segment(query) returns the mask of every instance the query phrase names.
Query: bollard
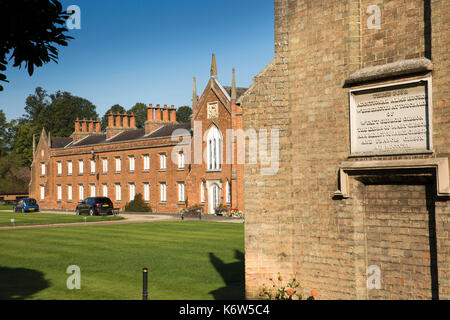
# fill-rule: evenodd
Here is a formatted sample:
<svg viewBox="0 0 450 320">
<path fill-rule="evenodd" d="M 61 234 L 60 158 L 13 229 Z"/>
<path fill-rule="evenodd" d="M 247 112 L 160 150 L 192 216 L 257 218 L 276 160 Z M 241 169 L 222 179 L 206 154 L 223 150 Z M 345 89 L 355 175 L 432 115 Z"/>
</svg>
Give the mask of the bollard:
<svg viewBox="0 0 450 320">
<path fill-rule="evenodd" d="M 148 268 L 143 268 L 143 300 L 148 300 Z"/>
<path fill-rule="evenodd" d="M 202 220 L 202 216 L 203 208 L 200 208 L 200 211 L 199 220 Z"/>
</svg>

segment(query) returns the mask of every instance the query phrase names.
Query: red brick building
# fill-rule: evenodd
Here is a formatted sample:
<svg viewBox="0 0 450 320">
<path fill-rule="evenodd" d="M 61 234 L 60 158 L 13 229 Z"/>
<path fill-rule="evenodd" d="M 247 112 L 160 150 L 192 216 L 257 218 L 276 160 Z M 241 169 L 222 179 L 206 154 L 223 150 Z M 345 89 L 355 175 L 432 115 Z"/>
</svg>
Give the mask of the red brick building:
<svg viewBox="0 0 450 320">
<path fill-rule="evenodd" d="M 232 87 L 225 87 L 218 81 L 216 62 L 213 54 L 210 80 L 199 99 L 194 78 L 193 98 L 191 123 L 177 124 L 174 106 L 149 105 L 147 119 L 144 129 L 137 129 L 134 114 L 109 114 L 107 132 L 101 132 L 99 120 L 76 120 L 72 137 L 55 137 L 43 130 L 38 144 L 34 149 L 34 158 L 31 171 L 30 196 L 37 199 L 42 209 L 53 209 L 74 210 L 79 201 L 92 196 L 107 196 L 113 201 L 114 206 L 122 209 L 140 192 L 155 212 L 168 213 L 176 213 L 187 205 L 200 204 L 204 207 L 204 213 L 213 213 L 216 206 L 221 203 L 232 207 L 243 208 L 243 196 L 242 165 L 236 165 L 236 151 L 232 155 L 233 161 L 225 161 L 227 150 L 236 150 L 236 139 L 228 135 L 228 131 L 242 128 L 242 110 L 236 101 L 247 89 L 235 87 L 234 70 Z"/>
</svg>

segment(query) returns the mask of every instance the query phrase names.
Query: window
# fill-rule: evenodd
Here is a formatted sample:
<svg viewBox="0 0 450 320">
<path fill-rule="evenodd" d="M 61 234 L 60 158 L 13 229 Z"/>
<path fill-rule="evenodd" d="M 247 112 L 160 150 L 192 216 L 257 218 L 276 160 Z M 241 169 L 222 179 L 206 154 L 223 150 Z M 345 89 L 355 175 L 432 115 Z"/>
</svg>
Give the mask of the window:
<svg viewBox="0 0 450 320">
<path fill-rule="evenodd" d="M 72 161 L 68 161 L 68 175 L 71 176 L 72 174 Z"/>
<path fill-rule="evenodd" d="M 161 202 L 166 202 L 166 183 L 161 183 L 160 186 L 161 196 L 160 198 Z"/>
<path fill-rule="evenodd" d="M 116 199 L 116 201 L 121 201 L 121 186 L 120 184 L 116 184 L 115 187 L 116 195 L 115 193 Z"/>
<path fill-rule="evenodd" d="M 117 157 L 119 158 L 115 158 L 115 164 L 116 166 L 115 170 L 117 173 L 121 172 L 121 158 Z"/>
<path fill-rule="evenodd" d="M 79 185 L 79 200 L 82 200 L 80 201 L 84 200 L 84 187 L 83 185 Z"/>
<path fill-rule="evenodd" d="M 130 156 L 129 159 L 129 170 L 130 172 L 134 172 L 135 170 L 135 158 L 134 156 Z"/>
<path fill-rule="evenodd" d="M 227 180 L 226 187 L 226 203 L 229 204 L 231 203 L 231 183 L 228 181 Z"/>
<path fill-rule="evenodd" d="M 222 137 L 220 132 L 217 127 L 213 125 L 209 131 L 207 137 L 207 160 L 208 170 L 217 171 L 221 170 L 222 166 Z"/>
<path fill-rule="evenodd" d="M 62 175 L 62 164 L 61 162 L 57 162 L 57 175 L 60 176 Z"/>
<path fill-rule="evenodd" d="M 108 159 L 104 158 L 103 160 L 102 158 L 103 169 L 103 173 L 107 173 L 108 171 Z"/>
<path fill-rule="evenodd" d="M 45 174 L 46 170 L 45 165 L 44 163 L 41 163 L 41 176 L 45 176 Z"/>
<path fill-rule="evenodd" d="M 91 197 L 95 197 L 96 195 L 96 188 L 95 184 L 91 184 L 90 187 L 90 195 Z"/>
<path fill-rule="evenodd" d="M 103 184 L 102 188 L 103 190 L 103 195 L 104 197 L 108 197 L 108 188 L 107 184 Z"/>
<path fill-rule="evenodd" d="M 180 169 L 184 169 L 185 167 L 185 157 L 183 152 L 180 152 L 178 155 L 178 168 Z"/>
<path fill-rule="evenodd" d="M 91 174 L 94 174 L 96 171 L 96 165 L 95 160 L 91 160 L 90 162 L 91 166 Z"/>
<path fill-rule="evenodd" d="M 200 189 L 201 193 L 200 191 L 201 197 L 201 202 L 204 203 L 205 203 L 206 199 L 205 194 L 205 183 L 204 180 L 201 184 L 201 191 Z"/>
<path fill-rule="evenodd" d="M 178 201 L 180 202 L 184 202 L 185 200 L 185 184 L 183 183 L 178 183 Z"/>
<path fill-rule="evenodd" d="M 148 155 L 144 155 L 144 171 L 146 171 L 150 170 L 150 156 Z"/>
<path fill-rule="evenodd" d="M 41 185 L 40 188 L 40 200 L 44 200 L 45 198 L 45 187 Z"/>
<path fill-rule="evenodd" d="M 149 202 L 150 200 L 150 188 L 149 183 L 144 183 L 144 201 Z"/>
<path fill-rule="evenodd" d="M 130 183 L 129 186 L 129 200 L 132 201 L 135 199 L 135 185 L 134 183 Z"/>
<path fill-rule="evenodd" d="M 84 164 L 83 160 L 79 160 L 79 175 L 83 175 L 84 171 Z"/>
<path fill-rule="evenodd" d="M 62 187 L 61 185 L 57 185 L 57 200 L 60 201 L 62 200 Z"/>
<path fill-rule="evenodd" d="M 67 188 L 67 197 L 68 201 L 72 201 L 72 185 L 68 185 Z"/>
<path fill-rule="evenodd" d="M 161 170 L 165 170 L 166 168 L 166 154 L 160 154 L 160 168 Z"/>
</svg>

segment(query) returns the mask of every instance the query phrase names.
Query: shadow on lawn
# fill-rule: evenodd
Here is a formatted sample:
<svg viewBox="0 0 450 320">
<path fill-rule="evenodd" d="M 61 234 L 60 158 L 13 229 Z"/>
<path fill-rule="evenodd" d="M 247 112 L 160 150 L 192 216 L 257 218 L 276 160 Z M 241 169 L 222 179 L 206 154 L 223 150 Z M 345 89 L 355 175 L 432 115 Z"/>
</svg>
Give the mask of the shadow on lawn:
<svg viewBox="0 0 450 320">
<path fill-rule="evenodd" d="M 35 270 L 20 268 L 14 268 L 0 267 L 0 300 L 23 300 L 29 298 L 34 294 L 49 287 L 50 282 L 44 278 L 44 274 L 42 272 Z"/>
<path fill-rule="evenodd" d="M 245 270 L 244 261 L 244 254 L 236 249 L 235 251 L 235 258 L 240 261 L 229 263 L 225 263 L 213 253 L 209 253 L 210 262 L 212 264 L 222 277 L 226 285 L 226 286 L 215 290 L 210 292 L 216 300 L 245 300 L 245 293 L 244 274 Z"/>
</svg>

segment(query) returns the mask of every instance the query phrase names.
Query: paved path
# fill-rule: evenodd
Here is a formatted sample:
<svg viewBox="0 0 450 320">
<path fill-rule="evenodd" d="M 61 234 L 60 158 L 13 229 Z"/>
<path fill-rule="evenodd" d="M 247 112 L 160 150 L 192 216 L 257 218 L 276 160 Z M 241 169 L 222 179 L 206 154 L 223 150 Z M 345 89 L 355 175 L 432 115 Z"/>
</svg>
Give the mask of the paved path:
<svg viewBox="0 0 450 320">
<path fill-rule="evenodd" d="M 51 224 L 36 225 L 14 226 L 1 226 L 0 230 L 23 229 L 46 228 L 52 228 L 76 226 L 111 225 L 118 224 L 141 223 L 146 223 L 160 221 L 181 221 L 180 216 L 167 214 L 152 214 L 124 213 L 119 215 L 125 219 L 119 220 L 107 221 L 91 222 Z M 233 219 L 224 217 L 208 216 L 202 217 L 202 221 L 224 222 L 231 223 L 243 223 L 243 219 Z M 74 212 L 42 212 L 45 213 L 65 214 L 74 215 Z M 199 221 L 199 218 L 185 218 L 184 221 Z M 0 210 L 0 212 L 11 212 L 11 210 Z"/>
</svg>

